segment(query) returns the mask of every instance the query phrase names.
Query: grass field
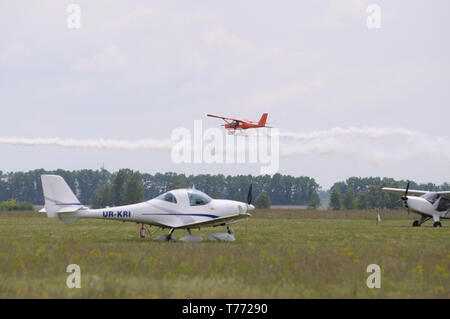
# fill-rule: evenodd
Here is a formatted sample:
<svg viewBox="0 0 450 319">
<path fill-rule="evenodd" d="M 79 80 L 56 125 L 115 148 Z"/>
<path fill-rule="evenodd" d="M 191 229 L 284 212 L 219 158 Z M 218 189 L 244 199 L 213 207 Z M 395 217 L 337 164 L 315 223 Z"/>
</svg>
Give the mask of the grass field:
<svg viewBox="0 0 450 319">
<path fill-rule="evenodd" d="M 444 220 L 440 229 L 435 229 L 429 221 L 419 228 L 411 227 L 413 215 L 409 216 L 403 211 L 381 211 L 382 223 L 376 225 L 376 212 L 352 211 L 347 212 L 263 210 L 254 212 L 245 233 L 245 222 L 234 225 L 237 242 L 160 243 L 138 238 L 139 224 L 97 220 L 80 220 L 75 224 L 67 225 L 38 213 L 20 212 L 0 213 L 0 298 L 258 298 L 450 298 L 450 221 Z M 70 289 L 66 287 L 67 264 L 78 264 L 81 268 L 81 289 Z M 366 269 L 369 264 L 381 265 L 381 289 L 369 289 L 366 285 L 367 274 Z M 222 227 L 201 229 L 193 232 L 203 234 L 226 230 Z M 187 232 L 179 230 L 174 233 L 179 238 Z"/>
</svg>

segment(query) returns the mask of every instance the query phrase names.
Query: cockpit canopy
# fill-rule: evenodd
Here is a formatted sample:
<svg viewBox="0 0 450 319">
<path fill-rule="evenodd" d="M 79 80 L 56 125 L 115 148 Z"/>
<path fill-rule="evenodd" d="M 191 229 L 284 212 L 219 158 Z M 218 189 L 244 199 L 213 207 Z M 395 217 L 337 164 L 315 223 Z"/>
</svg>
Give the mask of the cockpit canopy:
<svg viewBox="0 0 450 319">
<path fill-rule="evenodd" d="M 192 189 L 194 190 L 190 190 L 187 192 L 190 204 L 190 206 L 199 206 L 208 204 L 212 199 L 206 194 L 200 191 L 196 190 Z"/>
<path fill-rule="evenodd" d="M 177 196 L 181 203 L 185 201 L 179 196 L 186 196 L 189 201 L 189 206 L 199 206 L 208 204 L 212 199 L 206 194 L 198 190 L 193 189 L 185 190 L 181 190 L 170 191 L 160 195 L 155 199 L 161 200 L 172 203 L 177 204 Z"/>
<path fill-rule="evenodd" d="M 156 197 L 157 199 L 173 203 L 177 203 L 176 197 L 170 192 L 167 192 L 163 194 Z"/>
</svg>

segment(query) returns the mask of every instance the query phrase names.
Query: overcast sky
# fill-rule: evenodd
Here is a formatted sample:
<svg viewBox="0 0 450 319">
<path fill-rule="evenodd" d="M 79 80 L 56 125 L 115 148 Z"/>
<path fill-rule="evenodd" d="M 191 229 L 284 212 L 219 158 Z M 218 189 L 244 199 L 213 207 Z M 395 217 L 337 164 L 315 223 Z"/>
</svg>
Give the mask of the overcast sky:
<svg viewBox="0 0 450 319">
<path fill-rule="evenodd" d="M 389 156 L 376 162 L 352 152 L 327 151 L 307 153 L 280 159 L 280 173 L 312 177 L 327 190 L 334 182 L 353 176 L 383 176 L 435 183 L 450 182 L 450 161 L 448 156 L 439 157 L 439 146 L 448 155 L 450 150 L 445 147 L 450 139 L 450 34 L 450 1 L 367 1 L 361 0 L 283 1 L 13 1 L 0 0 L 0 99 L 1 119 L 0 136 L 91 139 L 100 138 L 135 140 L 146 139 L 170 140 L 171 132 L 178 127 L 193 129 L 193 121 L 203 119 L 205 128 L 221 125 L 220 120 L 205 117 L 208 112 L 257 120 L 263 112 L 269 112 L 269 122 L 284 132 L 308 133 L 336 128 L 400 128 L 419 132 L 428 138 L 419 142 L 436 148 L 426 154 L 402 152 L 404 158 L 390 161 Z M 259 174 L 259 164 L 174 164 L 168 152 L 67 149 L 57 147 L 0 145 L 0 171 L 18 171 L 36 169 L 66 169 L 99 168 L 104 164 L 109 171 L 125 167 L 151 173 L 173 171 L 189 174 Z M 366 24 L 368 3 L 378 4 L 381 9 L 381 29 L 369 29 Z M 73 2 L 81 7 L 81 29 L 67 28 L 67 6 Z M 381 141 L 394 150 L 405 146 L 401 138 Z M 347 138 L 343 143 L 354 143 Z"/>
</svg>

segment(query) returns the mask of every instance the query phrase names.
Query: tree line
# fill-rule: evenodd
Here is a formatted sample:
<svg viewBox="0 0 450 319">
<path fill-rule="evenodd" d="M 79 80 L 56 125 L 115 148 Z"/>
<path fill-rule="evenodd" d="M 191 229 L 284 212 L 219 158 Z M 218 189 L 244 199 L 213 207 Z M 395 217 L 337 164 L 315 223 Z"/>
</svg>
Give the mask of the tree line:
<svg viewBox="0 0 450 319">
<path fill-rule="evenodd" d="M 128 169 L 122 169 L 116 172 L 110 172 L 104 169 L 96 170 L 78 170 L 72 171 L 62 170 L 48 171 L 40 169 L 26 172 L 14 172 L 4 173 L 0 170 L 0 202 L 13 199 L 19 202 L 28 202 L 37 205 L 44 205 L 40 175 L 45 174 L 55 174 L 63 177 L 82 204 L 100 207 L 123 205 L 151 199 L 171 189 L 193 187 L 203 191 L 214 198 L 232 199 L 245 202 L 250 183 L 253 184 L 254 203 L 259 207 L 267 207 L 271 205 L 298 205 L 316 208 L 320 206 L 325 193 L 329 199 L 328 208 L 337 210 L 342 209 L 393 209 L 402 207 L 398 197 L 381 191 L 381 187 L 392 187 L 405 188 L 407 181 L 403 180 L 397 181 L 391 178 L 370 177 L 366 178 L 352 177 L 334 184 L 329 191 L 323 191 L 313 178 L 303 176 L 297 177 L 282 174 L 254 176 L 250 175 L 225 176 L 221 174 L 213 175 L 208 174 L 192 175 L 178 174 L 173 172 L 152 174 L 142 173 Z M 431 184 L 418 184 L 411 180 L 410 188 L 414 189 L 435 191 L 444 190 L 450 190 L 450 185 L 446 183 L 439 185 Z"/>
<path fill-rule="evenodd" d="M 72 171 L 62 170 L 48 171 L 40 169 L 26 172 L 14 172 L 4 173 L 0 170 L 0 202 L 11 199 L 23 202 L 30 202 L 36 205 L 44 205 L 40 175 L 45 174 L 54 174 L 62 176 L 66 181 L 82 204 L 89 205 L 104 206 L 121 205 L 143 200 L 148 200 L 172 189 L 179 188 L 193 187 L 203 191 L 214 198 L 232 199 L 246 202 L 249 185 L 253 183 L 254 200 L 262 193 L 262 202 L 267 203 L 263 191 L 267 195 L 270 203 L 274 205 L 309 205 L 311 198 L 318 198 L 317 193 L 320 187 L 313 178 L 303 176 L 297 177 L 281 174 L 256 176 L 248 175 L 226 176 L 221 174 L 215 175 L 206 174 L 194 175 L 177 174 L 172 172 L 151 174 L 135 172 L 129 169 L 122 169 L 117 172 L 110 172 L 104 169 L 96 170 L 78 170 Z"/>
</svg>

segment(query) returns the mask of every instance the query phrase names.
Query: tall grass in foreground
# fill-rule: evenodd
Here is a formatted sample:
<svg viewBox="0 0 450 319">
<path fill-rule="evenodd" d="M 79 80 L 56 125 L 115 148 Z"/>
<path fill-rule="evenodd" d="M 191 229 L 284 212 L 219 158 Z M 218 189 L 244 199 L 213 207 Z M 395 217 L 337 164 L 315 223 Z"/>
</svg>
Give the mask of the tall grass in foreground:
<svg viewBox="0 0 450 319">
<path fill-rule="evenodd" d="M 450 226 L 445 220 L 441 229 L 434 229 L 431 222 L 419 228 L 411 228 L 412 218 L 404 212 L 381 212 L 383 221 L 376 226 L 376 212 L 352 211 L 347 212 L 279 211 L 258 211 L 249 219 L 248 232 L 245 234 L 245 222 L 235 226 L 237 241 L 232 243 L 203 242 L 199 243 L 158 243 L 138 237 L 139 226 L 135 224 L 100 220 L 82 220 L 70 226 L 34 213 L 0 214 L 0 298 L 9 298 L 247 298 L 450 298 L 449 242 Z M 69 289 L 66 285 L 66 266 L 73 263 L 81 265 L 81 289 Z M 380 265 L 382 270 L 381 289 L 368 289 L 366 266 L 374 263 Z M 223 230 L 221 228 L 208 228 L 193 233 L 204 234 Z M 185 231 L 177 230 L 175 236 L 185 236 Z"/>
</svg>

